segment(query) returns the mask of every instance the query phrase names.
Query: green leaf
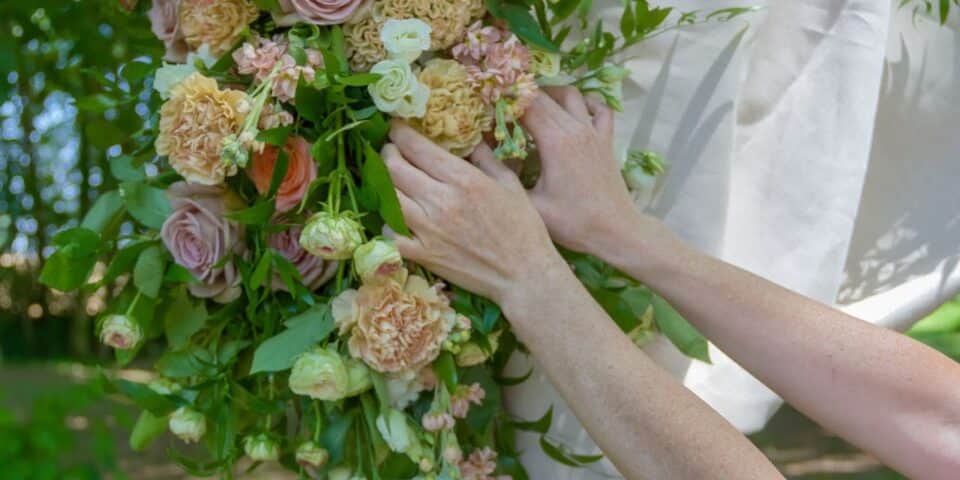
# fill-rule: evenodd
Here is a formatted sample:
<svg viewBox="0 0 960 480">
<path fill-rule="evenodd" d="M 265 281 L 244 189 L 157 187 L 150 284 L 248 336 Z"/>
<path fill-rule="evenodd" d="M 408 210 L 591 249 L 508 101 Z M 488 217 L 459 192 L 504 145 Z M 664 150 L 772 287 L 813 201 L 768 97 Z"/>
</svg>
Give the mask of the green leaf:
<svg viewBox="0 0 960 480">
<path fill-rule="evenodd" d="M 92 113 L 102 113 L 107 110 L 117 107 L 123 103 L 121 100 L 103 93 L 97 93 L 78 99 L 76 102 L 76 107 L 80 110 Z"/>
<path fill-rule="evenodd" d="M 323 92 L 311 86 L 305 82 L 299 82 L 296 91 L 294 104 L 300 116 L 317 124 L 323 121 L 325 114 L 326 99 Z"/>
<path fill-rule="evenodd" d="M 339 83 L 343 85 L 359 87 L 366 86 L 376 82 L 381 78 L 381 74 L 371 73 L 359 73 L 339 78 Z"/>
<path fill-rule="evenodd" d="M 442 381 L 443 381 L 449 392 L 454 392 L 458 383 L 458 376 L 457 369 L 454 357 L 450 352 L 445 351 L 440 354 L 435 363 L 434 367 L 437 377 Z"/>
<path fill-rule="evenodd" d="M 512 424 L 516 429 L 526 431 L 544 434 L 548 432 L 552 423 L 553 407 L 551 406 L 545 414 L 538 420 L 527 422 L 512 422 Z"/>
<path fill-rule="evenodd" d="M 486 0 L 486 4 L 491 14 L 506 21 L 510 31 L 514 33 L 523 41 L 551 53 L 559 53 L 559 49 L 546 37 L 528 7 L 509 3 L 505 3 L 500 0 Z"/>
<path fill-rule="evenodd" d="M 98 233 L 102 235 L 106 229 L 112 225 L 123 212 L 124 206 L 123 200 L 118 191 L 114 190 L 101 194 L 91 208 L 84 217 L 81 226 Z"/>
<path fill-rule="evenodd" d="M 329 305 L 323 303 L 287 320 L 287 329 L 263 342 L 255 351 L 250 373 L 255 374 L 261 372 L 275 372 L 290 369 L 298 355 L 311 349 L 319 342 L 327 337 L 334 330 L 334 324 Z"/>
<path fill-rule="evenodd" d="M 260 197 L 252 206 L 246 209 L 233 212 L 226 214 L 225 217 L 245 225 L 253 225 L 258 226 L 267 225 L 275 210 L 274 202 Z"/>
<path fill-rule="evenodd" d="M 939 6 L 940 24 L 945 25 L 949 15 L 950 7 L 950 0 L 939 0 Z"/>
<path fill-rule="evenodd" d="M 266 284 L 271 269 L 273 256 L 272 251 L 268 249 L 265 251 L 254 270 L 250 276 L 250 289 L 255 290 Z"/>
<path fill-rule="evenodd" d="M 171 412 L 177 408 L 177 404 L 166 396 L 158 394 L 146 385 L 121 379 L 118 379 L 111 382 L 118 392 L 129 398 L 140 407 L 156 415 L 165 415 Z"/>
<path fill-rule="evenodd" d="M 143 225 L 155 229 L 160 229 L 166 219 L 172 212 L 170 204 L 163 190 L 138 182 L 126 182 L 120 185 L 120 193 L 130 214 Z"/>
<path fill-rule="evenodd" d="M 289 158 L 285 150 L 281 148 L 278 152 L 271 176 L 271 180 L 266 197 L 273 199 L 277 193 L 286 175 L 288 168 Z"/>
<path fill-rule="evenodd" d="M 153 414 L 148 410 L 143 410 L 134 425 L 129 438 L 129 443 L 132 450 L 139 452 L 144 450 L 158 437 L 167 431 L 168 423 L 168 419 L 164 416 L 158 416 Z"/>
<path fill-rule="evenodd" d="M 654 296 L 652 300 L 655 321 L 659 330 L 683 353 L 688 356 L 710 364 L 708 345 L 707 340 L 675 310 L 666 300 L 659 296 Z"/>
<path fill-rule="evenodd" d="M 141 293 L 151 298 L 156 298 L 162 284 L 165 265 L 165 260 L 163 252 L 159 246 L 155 245 L 143 250 L 140 254 L 134 267 L 133 274 L 134 284 Z"/>
<path fill-rule="evenodd" d="M 110 171 L 112 176 L 119 181 L 124 182 L 140 182 L 146 179 L 146 174 L 142 165 L 134 165 L 134 158 L 128 155 L 123 155 L 109 160 Z"/>
<path fill-rule="evenodd" d="M 170 348 L 179 349 L 186 347 L 191 336 L 202 329 L 208 316 L 206 308 L 203 302 L 195 302 L 183 287 L 176 289 L 172 297 L 168 299 L 169 305 L 165 312 L 163 321 L 165 334 Z"/>
<path fill-rule="evenodd" d="M 346 439 L 356 416 L 360 410 L 353 409 L 342 415 L 336 414 L 326 422 L 326 426 L 323 430 L 320 437 L 320 443 L 330 454 L 329 465 L 337 465 L 344 460 L 346 449 Z"/>
<path fill-rule="evenodd" d="M 59 233 L 53 239 L 55 245 L 59 246 L 58 250 L 45 261 L 39 280 L 44 284 L 55 289 L 63 291 L 69 291 L 77 289 L 85 283 L 98 259 L 101 246 L 100 237 L 96 232 L 85 228 L 74 228 Z"/>
<path fill-rule="evenodd" d="M 146 241 L 141 241 L 133 242 L 118 250 L 111 260 L 104 275 L 102 282 L 107 283 L 111 282 L 119 276 L 123 274 L 128 273 L 132 270 L 141 252 L 145 249 L 158 242 L 146 239 Z"/>
<path fill-rule="evenodd" d="M 182 350 L 171 350 L 164 353 L 156 362 L 155 367 L 158 373 L 164 376 L 175 379 L 188 377 L 203 374 L 214 374 L 213 359 L 208 351 L 197 346 L 190 346 Z"/>
<path fill-rule="evenodd" d="M 402 235 L 411 235 L 405 222 L 394 185 L 387 169 L 382 159 L 369 143 L 364 142 L 364 154 L 365 160 L 361 170 L 361 175 L 363 182 L 362 189 L 369 192 L 377 198 L 379 214 L 387 225 L 395 232 Z"/>
<path fill-rule="evenodd" d="M 284 145 L 287 141 L 293 130 L 293 125 L 288 126 L 284 126 L 262 131 L 257 135 L 256 139 L 269 145 L 280 146 Z"/>
<path fill-rule="evenodd" d="M 548 440 L 544 434 L 540 438 L 540 445 L 542 450 L 549 456 L 558 462 L 572 467 L 579 468 L 585 465 L 596 462 L 603 459 L 603 455 L 580 455 L 568 453 L 564 449 Z"/>
</svg>

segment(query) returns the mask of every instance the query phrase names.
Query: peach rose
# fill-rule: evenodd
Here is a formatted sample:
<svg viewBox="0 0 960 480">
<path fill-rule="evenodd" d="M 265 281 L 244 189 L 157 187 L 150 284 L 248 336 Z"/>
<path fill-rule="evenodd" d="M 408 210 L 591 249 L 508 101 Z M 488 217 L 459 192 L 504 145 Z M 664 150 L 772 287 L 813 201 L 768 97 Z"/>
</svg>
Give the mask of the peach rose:
<svg viewBox="0 0 960 480">
<path fill-rule="evenodd" d="M 403 284 L 393 281 L 364 285 L 357 290 L 348 290 L 342 293 L 333 307 L 334 319 L 343 331 L 352 331 L 348 345 L 351 355 L 362 360 L 373 369 L 381 373 L 406 374 L 418 371 L 435 360 L 440 353 L 442 345 L 456 322 L 456 314 L 436 285 L 431 287 L 424 278 L 411 274 Z"/>
<path fill-rule="evenodd" d="M 154 0 L 148 14 L 151 24 L 151 29 L 157 38 L 163 42 L 166 48 L 164 60 L 177 63 L 182 63 L 186 61 L 188 47 L 180 29 L 179 14 L 180 0 Z"/>
<path fill-rule="evenodd" d="M 284 147 L 288 160 L 287 171 L 277 192 L 276 205 L 277 212 L 285 212 L 294 209 L 308 191 L 310 185 L 317 177 L 316 166 L 310 153 L 310 144 L 301 137 L 292 137 Z M 278 154 L 278 148 L 267 145 L 261 153 L 254 153 L 248 174 L 261 194 L 266 194 L 269 190 L 270 184 Z"/>
</svg>

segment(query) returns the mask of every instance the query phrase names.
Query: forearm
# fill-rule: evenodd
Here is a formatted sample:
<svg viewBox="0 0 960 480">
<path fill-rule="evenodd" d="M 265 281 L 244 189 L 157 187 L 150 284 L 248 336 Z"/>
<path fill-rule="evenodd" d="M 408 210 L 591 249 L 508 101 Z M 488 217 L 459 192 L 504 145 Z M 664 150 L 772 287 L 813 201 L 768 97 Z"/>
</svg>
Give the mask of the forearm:
<svg viewBox="0 0 960 480">
<path fill-rule="evenodd" d="M 781 478 L 779 474 L 755 447 L 722 418 L 648 359 L 610 320 L 563 263 L 558 261 L 555 266 L 536 273 L 529 280 L 517 282 L 512 294 L 501 303 L 518 336 L 525 343 L 596 442 L 627 478 L 701 479 L 714 478 Z"/>
<path fill-rule="evenodd" d="M 725 352 L 796 407 L 830 429 L 871 452 L 904 473 L 917 478 L 945 478 L 956 473 L 960 456 L 960 440 L 958 436 L 960 368 L 946 357 L 902 335 L 869 324 L 801 296 L 737 268 L 687 249 L 655 220 L 641 216 L 636 222 L 611 235 L 611 243 L 596 251 L 609 262 L 652 287 Z"/>
</svg>

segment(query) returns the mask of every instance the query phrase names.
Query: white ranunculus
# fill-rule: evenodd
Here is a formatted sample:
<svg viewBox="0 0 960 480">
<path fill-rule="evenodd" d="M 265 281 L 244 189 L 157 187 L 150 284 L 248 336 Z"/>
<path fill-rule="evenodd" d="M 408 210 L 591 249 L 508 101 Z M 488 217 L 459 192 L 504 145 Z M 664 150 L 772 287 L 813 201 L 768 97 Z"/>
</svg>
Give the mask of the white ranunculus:
<svg viewBox="0 0 960 480">
<path fill-rule="evenodd" d="M 318 348 L 313 351 L 304 353 L 298 356 L 292 368 L 288 383 L 291 390 L 298 395 L 304 395 L 314 399 L 329 401 L 341 400 L 347 396 L 350 378 L 347 368 L 339 354 L 334 351 Z"/>
<path fill-rule="evenodd" d="M 361 224 L 349 216 L 343 215 L 334 215 L 327 212 L 321 212 L 311 216 L 301 233 L 299 241 L 302 248 L 315 256 L 328 260 L 343 260 L 351 258 L 355 249 L 363 243 L 362 232 L 363 228 Z"/>
<path fill-rule="evenodd" d="M 102 343 L 115 349 L 120 350 L 126 350 L 134 348 L 143 339 L 143 332 L 140 326 L 132 319 L 125 315 L 114 314 L 105 318 L 102 323 L 100 337 Z"/>
<path fill-rule="evenodd" d="M 561 62 L 562 58 L 559 54 L 549 52 L 535 48 L 531 48 L 531 55 L 532 60 L 531 67 L 532 72 L 543 77 L 555 77 L 559 75 L 561 71 Z"/>
<path fill-rule="evenodd" d="M 404 118 L 421 117 L 425 114 L 427 102 L 431 91 L 417 79 L 409 64 L 400 60 L 389 59 L 380 62 L 372 67 L 371 73 L 380 74 L 381 78 L 367 87 L 377 107 L 380 111 Z"/>
<path fill-rule="evenodd" d="M 358 274 L 363 281 L 368 282 L 379 279 L 394 278 L 398 281 L 403 282 L 403 259 L 394 243 L 388 240 L 375 239 L 363 244 L 354 251 L 354 266 Z"/>
<path fill-rule="evenodd" d="M 431 26 L 418 18 L 401 20 L 393 19 L 387 20 L 382 27 L 380 35 L 383 44 L 390 58 L 410 63 L 418 59 L 423 52 L 430 49 Z"/>
</svg>

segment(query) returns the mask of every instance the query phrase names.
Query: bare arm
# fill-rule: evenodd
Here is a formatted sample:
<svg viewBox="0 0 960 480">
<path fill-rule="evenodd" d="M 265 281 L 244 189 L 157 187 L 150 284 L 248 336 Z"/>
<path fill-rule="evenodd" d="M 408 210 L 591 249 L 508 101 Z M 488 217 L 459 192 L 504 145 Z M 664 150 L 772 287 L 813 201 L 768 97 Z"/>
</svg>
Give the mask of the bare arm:
<svg viewBox="0 0 960 480">
<path fill-rule="evenodd" d="M 552 245 L 548 233 L 516 177 L 483 146 L 473 155 L 476 167 L 443 151 L 404 125 L 395 123 L 390 136 L 395 145 L 386 146 L 383 153 L 413 237 L 395 237 L 402 254 L 470 290 L 485 295 L 501 305 L 517 334 L 538 359 L 593 438 L 627 478 L 700 479 L 756 479 L 783 478 L 761 453 L 721 417 L 660 369 L 627 339 L 581 286 Z"/>
<path fill-rule="evenodd" d="M 555 239 L 572 248 L 595 255 L 655 289 L 727 354 L 808 416 L 912 478 L 954 479 L 960 466 L 960 366 L 941 354 L 909 338 L 849 316 L 730 265 L 698 253 L 686 246 L 657 220 L 635 213 L 604 216 L 603 211 L 634 212 L 606 141 L 613 125 L 610 112 L 584 99 L 576 91 L 560 89 L 540 97 L 525 120 L 541 148 L 545 175 L 531 194 Z M 554 119 L 558 125 L 587 125 L 566 131 L 540 127 Z"/>
</svg>

